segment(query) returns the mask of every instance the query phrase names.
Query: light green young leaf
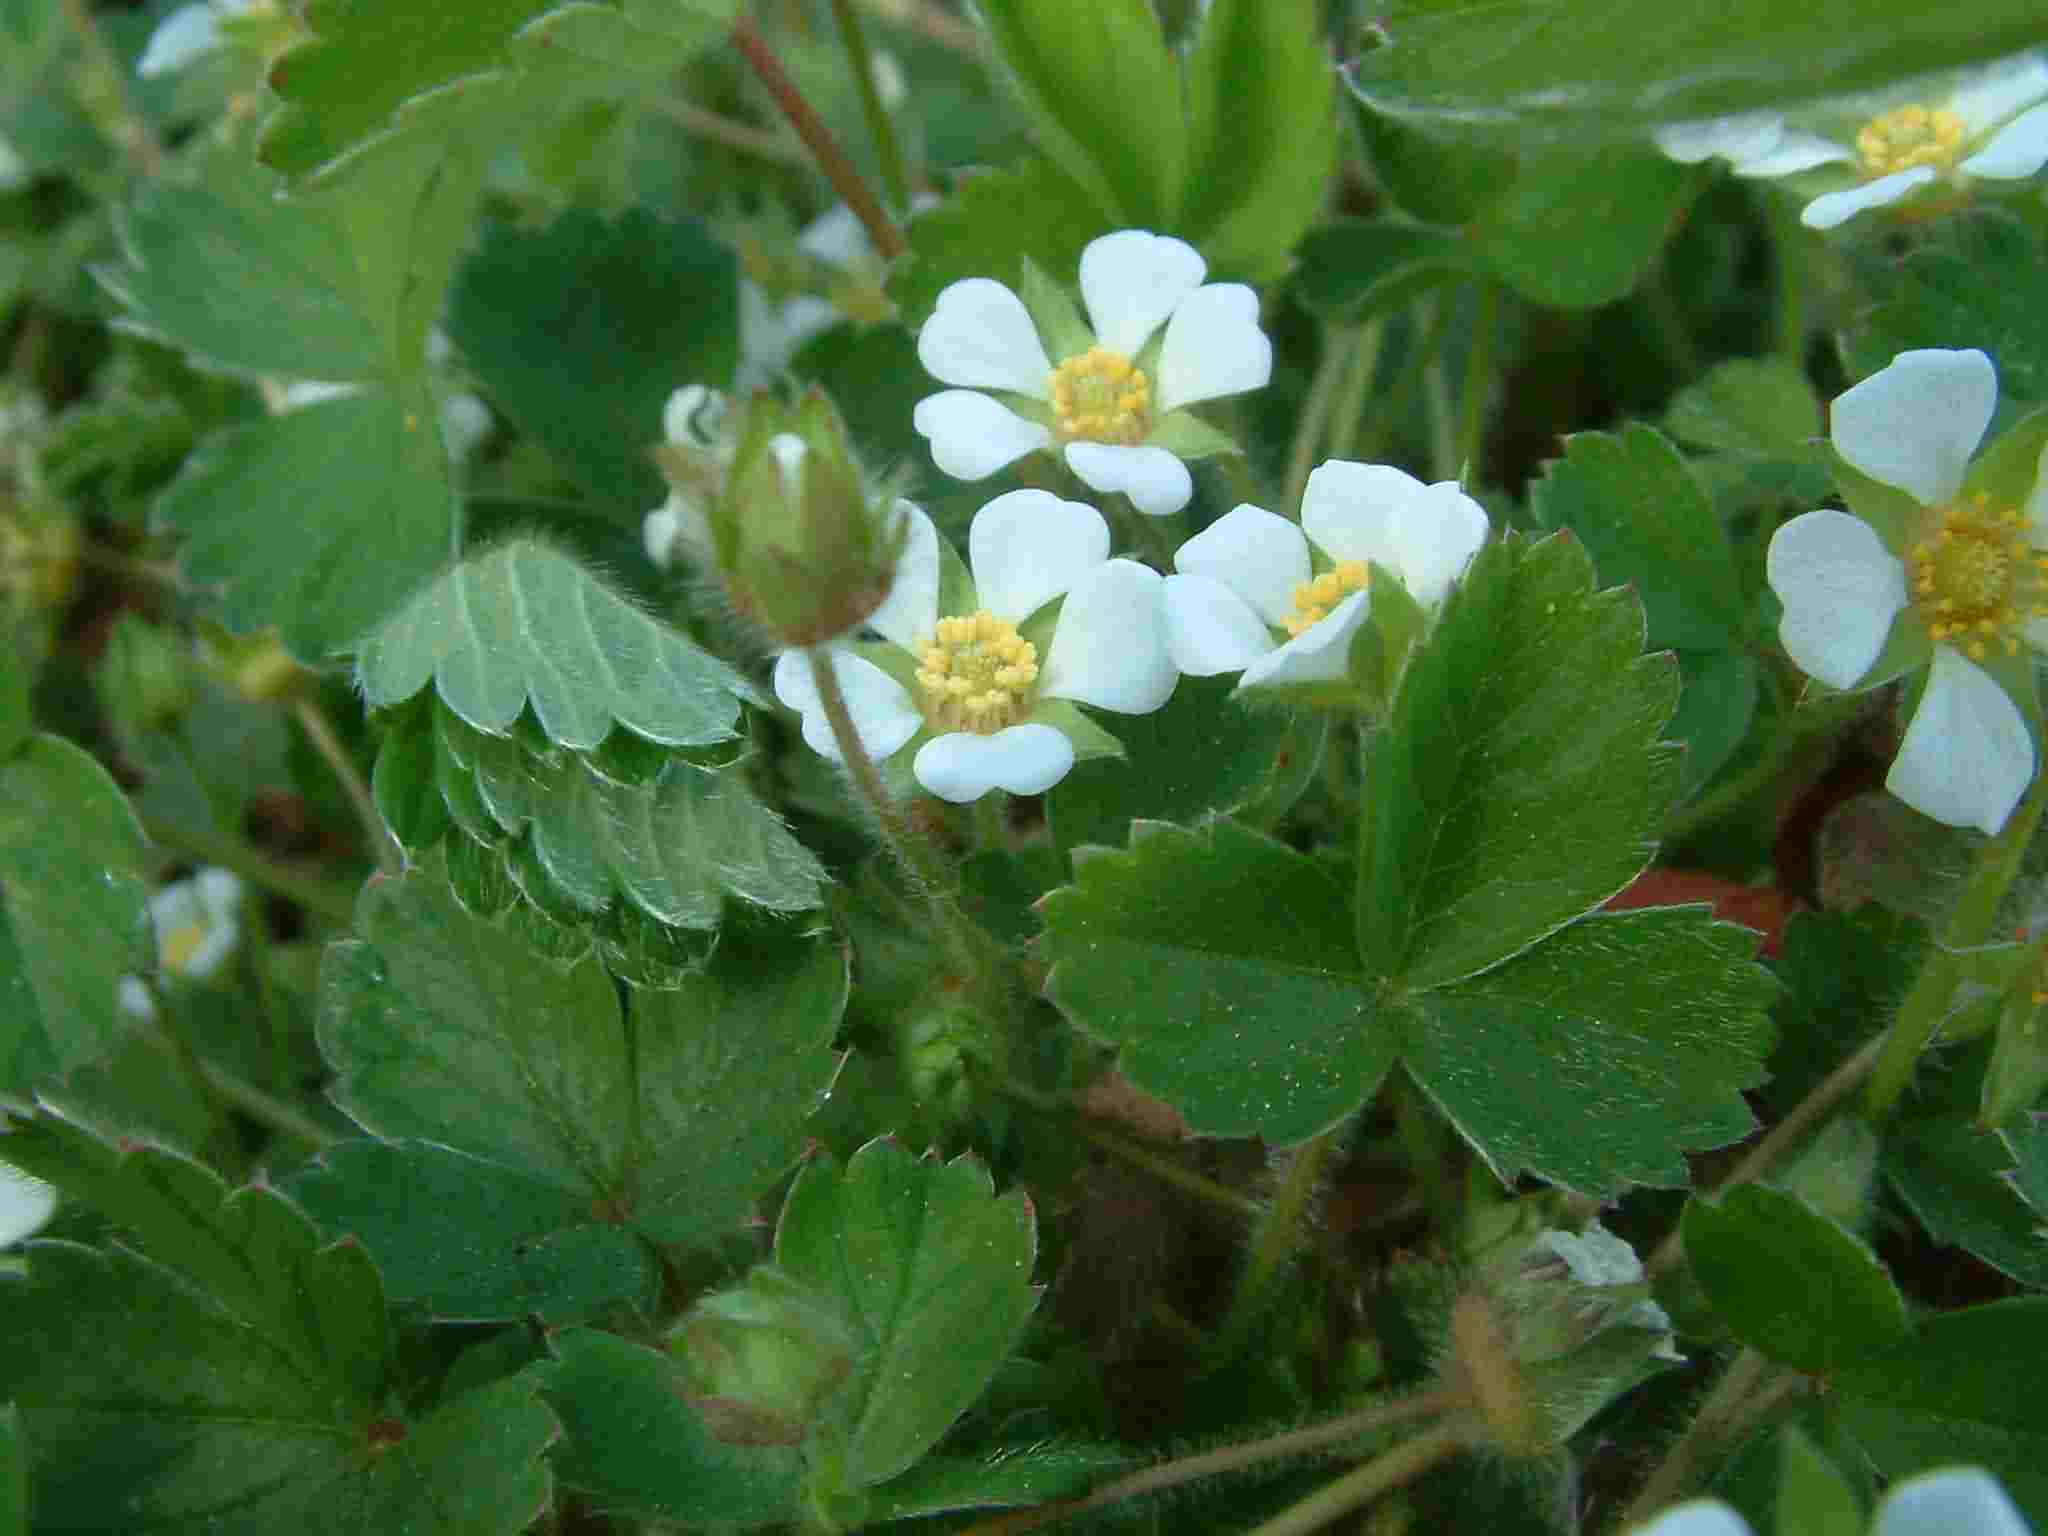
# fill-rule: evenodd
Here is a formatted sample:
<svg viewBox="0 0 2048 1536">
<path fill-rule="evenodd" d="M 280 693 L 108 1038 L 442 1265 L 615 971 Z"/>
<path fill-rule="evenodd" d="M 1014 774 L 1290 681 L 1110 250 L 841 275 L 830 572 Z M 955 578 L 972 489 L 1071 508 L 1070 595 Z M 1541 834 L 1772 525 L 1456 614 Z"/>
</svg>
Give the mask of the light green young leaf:
<svg viewBox="0 0 2048 1536">
<path fill-rule="evenodd" d="M 126 1026 L 116 998 L 122 976 L 148 967 L 143 838 L 131 807 L 102 767 L 81 749 L 53 736 L 36 736 L 0 759 L 0 1092 L 25 1097 L 34 1085 L 100 1056 L 118 1040 Z"/>
<path fill-rule="evenodd" d="M 464 561 L 421 590 L 365 643 L 359 657 L 360 680 L 371 706 L 389 707 L 406 701 L 433 679 L 440 699 L 469 725 L 490 735 L 506 733 L 529 702 L 550 739 L 577 751 L 594 749 L 617 721 L 653 741 L 697 746 L 732 739 L 741 699 L 757 699 L 756 692 L 733 668 L 697 647 L 689 638 L 615 594 L 574 558 L 530 538 L 516 538 Z"/>
<path fill-rule="evenodd" d="M 996 1199 L 988 1172 L 972 1159 L 921 1160 L 886 1138 L 863 1146 L 842 1170 L 826 1153 L 807 1165 L 788 1194 L 778 1227 L 774 1259 L 783 1272 L 838 1307 L 860 1352 L 851 1377 L 833 1402 L 847 1483 L 856 1486 L 883 1482 L 904 1473 L 980 1397 L 1034 1309 L 1038 1294 L 1030 1282 L 1037 1241 L 1032 1206 L 1020 1189 Z"/>
<path fill-rule="evenodd" d="M 1658 743 L 1677 697 L 1677 671 L 1668 658 L 1642 656 L 1642 609 L 1626 591 L 1595 592 L 1585 548 L 1565 536 L 1532 543 L 1513 536 L 1480 552 L 1409 671 L 1388 726 L 1369 741 L 1358 910 L 1360 948 L 1372 969 L 1415 988 L 1439 986 L 1492 966 L 1597 906 L 1641 872 L 1678 780 L 1678 756 Z"/>
<path fill-rule="evenodd" d="M 1409 1072 L 1504 1180 L 1525 1170 L 1586 1195 L 1610 1199 L 1630 1183 L 1682 1188 L 1688 1179 L 1683 1152 L 1731 1144 L 1755 1129 L 1741 1092 L 1761 1081 L 1772 1035 L 1768 1012 L 1777 985 L 1750 957 L 1756 940 L 1747 930 L 1714 921 L 1702 908 L 1660 908 L 1586 918 L 1504 964 L 1457 984 L 1410 995 L 1404 1057 Z"/>
<path fill-rule="evenodd" d="M 1138 1085 L 1170 1100 L 1204 1135 L 1263 1135 L 1273 1142 L 1294 1143 L 1330 1127 L 1372 1094 L 1399 1046 L 1359 968 L 1343 884 L 1302 854 L 1226 820 L 1198 832 L 1143 821 L 1135 826 L 1129 851 L 1091 852 L 1077 862 L 1075 883 L 1044 898 L 1049 996 L 1081 1027 L 1124 1046 L 1120 1068 Z"/>
</svg>

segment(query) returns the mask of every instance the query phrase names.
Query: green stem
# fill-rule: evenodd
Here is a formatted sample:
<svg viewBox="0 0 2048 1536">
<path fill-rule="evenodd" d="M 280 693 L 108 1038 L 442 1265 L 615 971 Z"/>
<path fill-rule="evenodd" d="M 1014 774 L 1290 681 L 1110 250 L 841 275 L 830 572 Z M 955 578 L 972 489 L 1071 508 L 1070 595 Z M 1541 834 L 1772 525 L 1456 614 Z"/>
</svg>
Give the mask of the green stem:
<svg viewBox="0 0 2048 1536">
<path fill-rule="evenodd" d="M 1470 339 L 1461 387 L 1458 473 L 1461 479 L 1472 475 L 1480 462 L 1492 383 L 1492 355 L 1499 321 L 1500 289 L 1494 282 L 1482 279 L 1478 285 Z"/>
<path fill-rule="evenodd" d="M 344 927 L 353 921 L 355 895 L 335 884 L 304 873 L 268 857 L 231 836 L 172 823 L 146 814 L 140 818 L 149 840 L 174 854 L 226 868 L 251 884 L 289 899 L 308 910 Z"/>
<path fill-rule="evenodd" d="M 1774 267 L 1773 338 L 1774 350 L 1803 371 L 1810 320 L 1814 234 L 1799 222 L 1795 203 L 1775 187 L 1753 183 L 1770 234 Z"/>
<path fill-rule="evenodd" d="M 1753 1349 L 1745 1349 L 1720 1379 L 1681 1438 L 1674 1444 L 1624 1513 L 1617 1528 L 1625 1531 L 1648 1519 L 1692 1488 L 1709 1456 L 1732 1441 L 1739 1432 L 1778 1406 L 1788 1395 L 1805 1389 L 1805 1378 L 1781 1369 Z"/>
<path fill-rule="evenodd" d="M 1295 1151 L 1276 1196 L 1253 1235 L 1251 1249 L 1230 1310 L 1217 1334 L 1213 1358 L 1220 1364 L 1234 1359 L 1249 1341 L 1267 1311 L 1283 1274 L 1294 1258 L 1324 1174 L 1339 1142 L 1342 1128 L 1334 1128 L 1310 1139 Z"/>
<path fill-rule="evenodd" d="M 863 177 L 833 137 L 824 122 L 785 71 L 750 16 L 742 15 L 733 25 L 730 36 L 844 202 L 865 227 L 879 255 L 886 261 L 895 259 L 907 249 L 905 241 Z"/>
<path fill-rule="evenodd" d="M 1461 1421 L 1434 1428 L 1366 1463 L 1254 1529 L 1249 1536 L 1307 1536 L 1381 1495 L 1407 1484 L 1468 1447 L 1474 1439 L 1471 1427 Z"/>
<path fill-rule="evenodd" d="M 272 1130 L 322 1151 L 341 1139 L 286 1102 L 249 1083 L 232 1072 L 196 1055 L 175 1032 L 151 1023 L 138 1029 L 150 1043 L 179 1061 L 208 1100 L 221 1100 Z"/>
<path fill-rule="evenodd" d="M 292 704 L 294 715 L 316 751 L 336 777 L 369 842 L 381 872 L 390 876 L 404 872 L 404 856 L 376 805 L 370 789 L 324 711 L 309 697 L 300 697 Z"/>
<path fill-rule="evenodd" d="M 1279 512 L 1283 516 L 1298 517 L 1302 493 L 1319 449 L 1344 370 L 1351 357 L 1350 331 L 1326 330 L 1323 351 L 1314 372 L 1290 447 Z"/>
<path fill-rule="evenodd" d="M 2002 830 L 1985 845 L 1945 930 L 1929 949 L 1913 987 L 1887 1035 L 1864 1099 L 1864 1114 L 1874 1122 L 1882 1122 L 1889 1115 L 1910 1082 L 1920 1056 L 1950 1012 L 1957 987 L 1964 979 L 1970 953 L 1989 940 L 1994 919 L 2019 869 L 2048 799 L 2048 778 L 2038 778 Z"/>
<path fill-rule="evenodd" d="M 1337 459 L 1353 458 L 1367 396 L 1375 376 L 1385 330 L 1383 316 L 1376 315 L 1358 330 L 1344 378 L 1331 414 L 1331 428 L 1328 438 L 1327 457 Z"/>
<path fill-rule="evenodd" d="M 775 164 L 807 169 L 812 162 L 800 144 L 783 136 L 684 102 L 675 102 L 656 98 L 652 104 L 659 112 L 693 135 Z"/>
<path fill-rule="evenodd" d="M 879 161 L 886 194 L 898 211 L 908 211 L 911 195 L 905 160 L 895 128 L 881 99 L 875 76 L 875 61 L 853 0 L 833 0 L 834 10 L 854 73 L 862 108 Z"/>
<path fill-rule="evenodd" d="M 1432 480 L 1439 481 L 1454 479 L 1458 473 L 1458 442 L 1449 377 L 1441 345 L 1431 347 L 1431 355 L 1423 371 L 1422 380 Z M 1440 334 L 1447 331 L 1452 308 L 1452 295 L 1445 293 L 1425 301 L 1433 310 L 1432 328 Z"/>
</svg>

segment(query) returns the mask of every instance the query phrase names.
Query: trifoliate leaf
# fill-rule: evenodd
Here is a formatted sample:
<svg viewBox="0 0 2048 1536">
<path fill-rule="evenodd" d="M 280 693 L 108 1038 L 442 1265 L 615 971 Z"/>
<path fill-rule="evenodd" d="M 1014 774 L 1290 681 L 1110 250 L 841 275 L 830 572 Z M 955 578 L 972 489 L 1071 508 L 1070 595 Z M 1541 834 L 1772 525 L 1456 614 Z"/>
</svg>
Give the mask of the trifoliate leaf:
<svg viewBox="0 0 2048 1536">
<path fill-rule="evenodd" d="M 1360 948 L 1372 969 L 1418 988 L 1438 986 L 1485 969 L 1595 907 L 1641 873 L 1679 777 L 1677 754 L 1657 744 L 1676 701 L 1678 678 L 1668 658 L 1642 656 L 1642 609 L 1626 591 L 1595 592 L 1585 548 L 1567 536 L 1530 543 L 1514 536 L 1481 552 L 1410 666 L 1389 724 L 1368 743 L 1358 913 Z"/>
<path fill-rule="evenodd" d="M 590 958 L 558 968 L 508 931 L 461 909 L 432 856 L 402 879 L 372 883 L 360 898 L 357 940 L 330 949 L 323 973 L 319 1034 L 323 1053 L 339 1075 L 333 1097 L 351 1116 L 381 1138 L 430 1140 L 572 1197 L 580 1209 L 669 1243 L 706 1242 L 740 1222 L 751 1201 L 802 1151 L 804 1121 L 830 1082 L 835 1061 L 829 1047 L 845 1002 L 845 962 L 836 946 L 819 939 L 726 933 L 708 968 L 672 990 L 635 989 L 628 1014 L 610 977 Z"/>
<path fill-rule="evenodd" d="M 1910 1331 L 1904 1301 L 1886 1268 L 1863 1241 L 1789 1194 L 1753 1184 L 1732 1189 L 1713 1202 L 1695 1199 L 1686 1208 L 1683 1225 L 1686 1257 L 1716 1312 L 1742 1342 L 1774 1360 L 1810 1375 L 1828 1374 L 1846 1361 L 1881 1353 L 1901 1343 Z"/>
<path fill-rule="evenodd" d="M 1199 1132 L 1215 1135 L 1263 1135 L 1276 1142 L 1296 1142 L 1328 1128 L 1372 1094 L 1398 1047 L 1359 968 L 1343 884 L 1320 866 L 1277 842 L 1226 821 L 1201 831 L 1139 822 L 1127 852 L 1091 852 L 1078 862 L 1075 884 L 1045 897 L 1050 996 L 1079 1026 L 1124 1046 L 1120 1067 L 1134 1083 L 1173 1102 Z"/>
<path fill-rule="evenodd" d="M 885 1481 L 906 1471 L 979 1398 L 1026 1323 L 1038 1297 L 1030 1281 L 1037 1243 L 1032 1205 L 1020 1189 L 996 1199 L 988 1171 L 971 1159 L 920 1159 L 886 1138 L 862 1147 L 842 1170 L 827 1153 L 808 1164 L 789 1193 L 778 1227 L 774 1261 L 783 1273 L 837 1306 L 859 1350 L 852 1376 L 831 1405 L 847 1483 L 858 1486 Z"/>
<path fill-rule="evenodd" d="M 419 592 L 361 647 L 360 680 L 370 703 L 378 708 L 401 704 L 433 680 L 440 698 L 469 725 L 484 733 L 504 734 L 530 702 L 548 738 L 574 750 L 587 751 L 601 743 L 615 720 L 655 742 L 698 746 L 733 738 L 741 699 L 755 699 L 755 691 L 733 668 L 697 647 L 688 637 L 617 596 L 577 560 L 531 539 L 514 539 L 463 561 Z"/>
<path fill-rule="evenodd" d="M 2001 397 L 2037 405 L 2048 402 L 2048 316 L 2034 300 L 2032 284 L 2048 258 L 2048 242 L 2033 229 L 2005 212 L 1987 210 L 1937 224 L 1932 241 L 1919 247 L 1895 270 L 1888 298 L 1868 315 L 1853 341 L 1852 354 L 1858 373 L 1876 372 L 1901 351 L 1924 348 L 1980 348 L 1989 354 L 1996 365 Z"/>
<path fill-rule="evenodd" d="M 116 998 L 122 976 L 148 968 L 143 838 L 132 809 L 104 769 L 84 751 L 53 736 L 36 736 L 0 759 L 0 1092 L 25 1097 L 34 1085 L 102 1055 L 127 1027 Z"/>
</svg>

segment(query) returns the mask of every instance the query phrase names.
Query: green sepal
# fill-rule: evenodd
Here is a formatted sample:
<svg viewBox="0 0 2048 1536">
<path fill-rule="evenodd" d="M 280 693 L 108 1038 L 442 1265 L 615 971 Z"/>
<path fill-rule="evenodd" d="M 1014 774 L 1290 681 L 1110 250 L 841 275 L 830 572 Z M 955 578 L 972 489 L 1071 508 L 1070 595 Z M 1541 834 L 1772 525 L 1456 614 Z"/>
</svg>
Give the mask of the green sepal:
<svg viewBox="0 0 2048 1536">
<path fill-rule="evenodd" d="M 1836 450 L 1830 449 L 1831 467 L 1838 492 L 1849 510 L 1870 525 L 1893 554 L 1903 557 L 1915 526 L 1925 513 L 1921 504 L 1907 492 L 1874 479 L 1854 467 Z"/>
<path fill-rule="evenodd" d="M 1026 254 L 1021 259 L 1021 270 L 1018 294 L 1031 318 L 1048 355 L 1055 363 L 1086 352 L 1097 340 L 1070 294 L 1056 283 Z"/>
<path fill-rule="evenodd" d="M 1909 674 L 1920 674 L 1916 688 L 1924 687 L 1924 673 L 1932 658 L 1933 642 L 1917 612 L 1909 606 L 1896 615 L 1878 656 L 1863 676 L 1849 689 L 1840 691 L 1852 693 L 1864 692 Z M 1825 687 L 1817 682 L 1811 685 L 1818 690 Z"/>
<path fill-rule="evenodd" d="M 1994 509 L 2025 509 L 2042 477 L 2041 466 L 2044 446 L 2048 446 L 2048 406 L 2030 413 L 1994 441 L 1967 469 L 1961 492 L 1966 497 L 1984 494 Z"/>
<path fill-rule="evenodd" d="M 1053 725 L 1073 742 L 1076 763 L 1101 758 L 1122 758 L 1125 754 L 1122 744 L 1113 734 L 1097 724 L 1077 705 L 1066 699 L 1041 699 L 1028 718 L 1029 722 Z"/>
<path fill-rule="evenodd" d="M 1189 410 L 1179 409 L 1168 413 L 1155 422 L 1144 445 L 1164 448 L 1184 461 L 1242 452 L 1240 445 L 1227 433 L 1203 421 Z"/>
</svg>

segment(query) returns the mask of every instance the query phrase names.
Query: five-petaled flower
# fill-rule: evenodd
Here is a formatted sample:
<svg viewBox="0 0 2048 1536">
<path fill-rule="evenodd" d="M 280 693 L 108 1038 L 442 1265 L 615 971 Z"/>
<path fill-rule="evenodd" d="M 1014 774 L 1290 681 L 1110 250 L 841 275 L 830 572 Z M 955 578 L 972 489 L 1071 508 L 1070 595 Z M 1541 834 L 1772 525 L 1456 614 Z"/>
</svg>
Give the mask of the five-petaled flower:
<svg viewBox="0 0 2048 1536">
<path fill-rule="evenodd" d="M 1392 466 L 1332 460 L 1312 471 L 1303 494 L 1300 526 L 1255 506 L 1241 505 L 1180 547 L 1174 559 L 1177 574 L 1166 578 L 1166 610 L 1175 663 L 1191 676 L 1242 670 L 1240 688 L 1326 683 L 1346 677 L 1351 639 L 1369 615 L 1371 565 L 1395 576 L 1414 600 L 1426 608 L 1440 602 L 1484 541 L 1489 526 L 1485 511 L 1451 480 L 1428 486 Z"/>
<path fill-rule="evenodd" d="M 1078 281 L 1088 320 L 1085 326 L 1063 294 L 1034 292 L 1035 312 L 1011 289 L 991 279 L 973 277 L 947 286 L 918 336 L 918 355 L 929 373 L 952 388 L 922 399 L 914 410 L 914 426 L 930 441 L 935 464 L 954 478 L 978 481 L 1033 451 L 1059 449 L 1072 472 L 1098 493 L 1125 493 L 1140 512 L 1162 516 L 1184 507 L 1193 490 L 1184 459 L 1224 450 L 1229 440 L 1185 411 L 1189 405 L 1262 387 L 1271 376 L 1271 344 L 1258 326 L 1258 296 L 1243 284 L 1206 284 L 1204 259 L 1182 240 L 1127 229 L 1092 241 L 1081 256 Z"/>
<path fill-rule="evenodd" d="M 1792 519 L 1774 534 L 1767 556 L 1767 579 L 1785 606 L 1779 633 L 1788 655 L 1806 672 L 1834 689 L 1867 688 L 1931 662 L 1927 681 L 1886 782 L 1894 794 L 1923 813 L 1949 824 L 1998 832 L 2032 781 L 2036 765 L 2034 651 L 2048 646 L 2048 482 L 2037 462 L 2029 491 L 1994 454 L 1969 462 L 1994 413 L 1997 385 L 1992 363 L 1981 351 L 1909 351 L 1838 398 L 1832 408 L 1832 442 L 1849 469 L 1878 484 L 1873 491 L 1844 476 L 1844 494 L 1856 511 L 1817 510 Z"/>
<path fill-rule="evenodd" d="M 968 535 L 970 575 L 960 570 L 922 509 L 898 503 L 910 526 L 889 599 L 866 622 L 882 643 L 827 650 L 862 747 L 878 762 L 915 746 L 911 772 L 924 788 L 943 799 L 965 804 L 997 788 L 1024 795 L 1043 792 L 1064 777 L 1078 757 L 1110 750 L 1106 737 L 1074 704 L 1129 714 L 1148 714 L 1165 704 L 1179 679 L 1168 653 L 1159 574 L 1130 560 L 1109 558 L 1110 532 L 1099 511 L 1039 490 L 1018 490 L 996 498 L 978 511 Z M 804 650 L 783 651 L 773 671 L 778 699 L 801 713 L 804 739 L 814 750 L 837 761 L 840 754 Z"/>
<path fill-rule="evenodd" d="M 1671 157 L 1689 163 L 1723 156 L 1739 177 L 1774 178 L 1809 173 L 1819 193 L 1804 208 L 1801 221 L 1812 228 L 1831 228 L 1867 209 L 1898 203 L 1943 183 L 1960 190 L 1970 179 L 2014 180 L 2032 176 L 2048 161 L 2048 57 L 2032 52 L 1978 69 L 1872 96 L 1821 103 L 1794 116 L 1765 112 L 1667 125 L 1656 133 L 1657 144 Z"/>
<path fill-rule="evenodd" d="M 158 975 L 202 983 L 212 977 L 233 952 L 240 937 L 239 911 L 242 897 L 241 879 L 226 870 L 208 865 L 187 879 L 169 884 L 149 897 L 148 910 L 155 937 Z M 135 1018 L 152 1019 L 156 1012 L 149 990 L 139 978 L 128 976 L 121 981 L 118 996 L 122 1008 Z"/>
<path fill-rule="evenodd" d="M 2031 1536 L 2027 1523 L 1997 1481 L 1981 1468 L 1961 1467 L 1928 1472 L 1894 1484 L 1877 1508 L 1869 1536 Z M 1694 1500 L 1667 1510 L 1650 1523 L 1634 1528 L 1633 1536 L 1755 1536 L 1749 1524 L 1730 1506 L 1718 1500 Z"/>
</svg>

